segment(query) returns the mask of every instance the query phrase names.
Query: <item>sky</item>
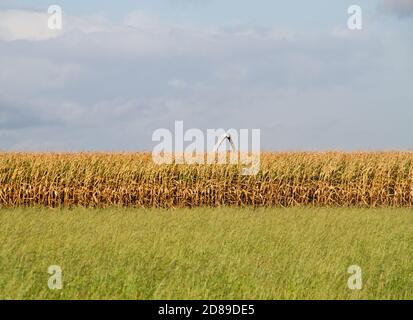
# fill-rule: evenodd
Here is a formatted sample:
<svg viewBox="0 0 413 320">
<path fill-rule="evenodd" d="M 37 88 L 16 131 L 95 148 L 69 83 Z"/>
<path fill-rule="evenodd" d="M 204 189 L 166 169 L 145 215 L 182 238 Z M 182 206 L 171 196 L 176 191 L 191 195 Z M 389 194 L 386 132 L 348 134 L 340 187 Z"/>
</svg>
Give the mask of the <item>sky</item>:
<svg viewBox="0 0 413 320">
<path fill-rule="evenodd" d="M 0 151 L 133 151 L 152 150 L 157 143 L 151 140 L 153 132 L 161 127 L 173 129 L 175 121 L 183 120 L 185 129 L 260 129 L 262 150 L 413 150 L 413 58 L 413 0 L 343 0 L 285 1 L 263 0 L 122 0 L 56 1 L 0 0 Z M 47 9 L 51 5 L 60 5 L 63 15 L 62 30 L 49 30 Z M 356 4 L 362 8 L 362 30 L 348 30 L 348 6 Z"/>
</svg>

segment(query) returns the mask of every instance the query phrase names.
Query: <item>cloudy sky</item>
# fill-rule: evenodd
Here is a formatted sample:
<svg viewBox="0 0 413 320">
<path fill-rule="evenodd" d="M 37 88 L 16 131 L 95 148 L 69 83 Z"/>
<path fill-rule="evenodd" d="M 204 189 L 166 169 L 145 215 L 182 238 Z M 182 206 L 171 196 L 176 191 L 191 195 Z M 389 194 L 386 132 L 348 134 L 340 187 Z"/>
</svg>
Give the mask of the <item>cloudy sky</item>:
<svg viewBox="0 0 413 320">
<path fill-rule="evenodd" d="M 308 150 L 413 149 L 413 0 L 371 0 L 347 1 L 315 0 L 311 1 L 239 0 L 120 0 L 58 1 L 0 0 L 0 150 L 55 151 L 105 150 L 112 151 L 152 150 L 155 144 L 150 137 L 157 128 L 173 128 L 175 120 L 183 120 L 185 128 L 261 129 L 262 148 L 266 150 Z M 348 7 L 353 4 L 360 5 L 363 11 L 363 30 L 357 31 L 347 29 Z M 49 30 L 47 8 L 54 3 L 63 9 L 63 27 L 61 31 Z"/>
</svg>

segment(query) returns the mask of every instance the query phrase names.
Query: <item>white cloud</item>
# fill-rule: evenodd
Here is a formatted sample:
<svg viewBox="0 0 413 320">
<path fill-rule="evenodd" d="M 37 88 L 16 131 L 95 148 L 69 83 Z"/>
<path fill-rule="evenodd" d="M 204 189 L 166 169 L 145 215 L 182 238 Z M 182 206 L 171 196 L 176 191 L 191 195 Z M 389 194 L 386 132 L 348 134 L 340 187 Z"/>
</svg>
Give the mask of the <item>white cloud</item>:
<svg viewBox="0 0 413 320">
<path fill-rule="evenodd" d="M 150 16 L 143 11 L 142 10 L 138 10 L 132 12 L 127 15 L 126 16 L 123 20 L 124 25 L 129 26 L 135 28 L 153 31 L 160 31 L 165 30 L 165 26 L 161 21 L 161 20 L 155 17 L 151 16 Z"/>
<path fill-rule="evenodd" d="M 52 30 L 48 28 L 48 17 L 47 13 L 15 10 L 8 10 L 4 11 L 0 11 L 0 40 L 6 41 L 21 40 L 30 40 L 37 41 L 50 39 L 58 36 L 60 32 L 57 30 Z"/>
<path fill-rule="evenodd" d="M 100 16 L 82 17 L 83 18 L 67 16 L 63 14 L 63 26 L 61 30 L 55 30 L 49 29 L 48 24 L 49 15 L 45 12 L 20 10 L 0 10 L 0 41 L 13 41 L 18 40 L 41 41 L 52 39 L 63 35 L 71 31 L 79 31 L 83 33 L 90 33 L 104 31 L 108 27 L 108 23 L 104 17 Z"/>
</svg>

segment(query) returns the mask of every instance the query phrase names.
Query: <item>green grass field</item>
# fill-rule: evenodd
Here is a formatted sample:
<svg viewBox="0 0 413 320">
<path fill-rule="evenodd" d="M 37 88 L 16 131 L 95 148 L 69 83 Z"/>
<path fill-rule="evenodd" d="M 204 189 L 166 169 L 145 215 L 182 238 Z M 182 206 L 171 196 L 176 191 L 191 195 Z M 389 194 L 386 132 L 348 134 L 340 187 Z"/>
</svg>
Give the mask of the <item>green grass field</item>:
<svg viewBox="0 0 413 320">
<path fill-rule="evenodd" d="M 408 209 L 302 209 L 185 209 L 179 210 L 99 209 L 0 209 L 0 299 L 265 299 L 413 299 L 413 211 Z M 49 265 L 59 265 L 63 271 L 63 290 L 50 290 L 47 284 L 50 276 L 47 271 Z M 363 289 L 351 291 L 347 286 L 347 280 L 352 275 L 346 272 L 350 264 L 362 267 Z"/>
</svg>

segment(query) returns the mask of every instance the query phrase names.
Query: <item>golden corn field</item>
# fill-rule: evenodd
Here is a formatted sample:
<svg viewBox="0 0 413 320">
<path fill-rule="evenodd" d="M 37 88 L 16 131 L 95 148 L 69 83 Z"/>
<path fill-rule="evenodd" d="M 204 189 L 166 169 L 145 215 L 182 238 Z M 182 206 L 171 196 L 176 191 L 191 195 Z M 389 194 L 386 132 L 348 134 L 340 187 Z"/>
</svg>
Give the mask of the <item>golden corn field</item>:
<svg viewBox="0 0 413 320">
<path fill-rule="evenodd" d="M 64 207 L 68 206 L 99 207 L 117 206 L 158 207 L 168 208 L 206 206 L 210 207 L 229 206 L 261 206 L 265 207 L 310 205 L 314 206 L 409 207 L 413 205 L 413 152 L 344 153 L 340 152 L 314 153 L 262 153 L 260 169 L 257 175 L 243 176 L 238 165 L 203 164 L 191 165 L 186 164 L 158 165 L 154 163 L 150 153 L 127 153 L 117 154 L 95 153 L 31 153 L 0 153 L 0 207 L 31 206 Z"/>
</svg>

